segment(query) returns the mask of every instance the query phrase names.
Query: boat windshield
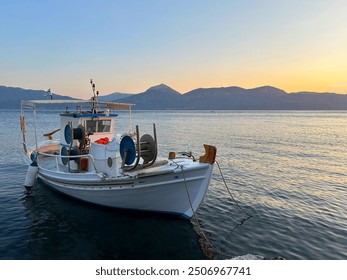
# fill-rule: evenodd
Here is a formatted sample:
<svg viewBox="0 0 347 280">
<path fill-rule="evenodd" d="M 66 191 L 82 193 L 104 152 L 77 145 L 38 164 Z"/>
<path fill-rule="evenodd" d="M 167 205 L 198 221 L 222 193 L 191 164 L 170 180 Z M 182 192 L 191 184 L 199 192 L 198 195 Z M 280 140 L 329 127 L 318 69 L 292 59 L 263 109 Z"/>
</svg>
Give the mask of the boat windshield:
<svg viewBox="0 0 347 280">
<path fill-rule="evenodd" d="M 87 133 L 107 132 L 110 132 L 111 124 L 111 120 L 109 119 L 106 119 L 102 120 L 86 120 L 85 122 L 85 126 Z"/>
</svg>

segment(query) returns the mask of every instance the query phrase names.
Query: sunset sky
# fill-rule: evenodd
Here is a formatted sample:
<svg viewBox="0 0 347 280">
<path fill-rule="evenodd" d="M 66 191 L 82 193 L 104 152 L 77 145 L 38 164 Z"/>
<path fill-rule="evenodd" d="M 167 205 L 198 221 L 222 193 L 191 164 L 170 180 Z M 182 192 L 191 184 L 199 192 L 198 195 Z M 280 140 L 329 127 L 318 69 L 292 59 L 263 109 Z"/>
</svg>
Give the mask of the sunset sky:
<svg viewBox="0 0 347 280">
<path fill-rule="evenodd" d="M 183 93 L 202 87 L 240 86 L 246 88 L 271 85 L 289 92 L 304 91 L 347 93 L 347 0 L 141 0 L 83 0 L 30 0 L 0 0 L 0 85 L 44 90 L 51 88 L 54 93 L 87 98 L 91 93 L 89 79 L 93 78 L 101 95 L 114 92 L 139 93 L 152 86 L 163 83 Z"/>
</svg>

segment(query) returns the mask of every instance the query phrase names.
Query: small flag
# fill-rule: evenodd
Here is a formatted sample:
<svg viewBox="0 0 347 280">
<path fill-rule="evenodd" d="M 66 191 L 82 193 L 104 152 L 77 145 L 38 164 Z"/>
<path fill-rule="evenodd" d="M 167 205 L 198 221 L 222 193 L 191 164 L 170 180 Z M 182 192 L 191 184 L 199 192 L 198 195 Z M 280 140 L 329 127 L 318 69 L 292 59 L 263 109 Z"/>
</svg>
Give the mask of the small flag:
<svg viewBox="0 0 347 280">
<path fill-rule="evenodd" d="M 50 88 L 45 92 L 44 96 L 50 96 L 50 99 L 53 100 L 53 96 Z"/>
</svg>

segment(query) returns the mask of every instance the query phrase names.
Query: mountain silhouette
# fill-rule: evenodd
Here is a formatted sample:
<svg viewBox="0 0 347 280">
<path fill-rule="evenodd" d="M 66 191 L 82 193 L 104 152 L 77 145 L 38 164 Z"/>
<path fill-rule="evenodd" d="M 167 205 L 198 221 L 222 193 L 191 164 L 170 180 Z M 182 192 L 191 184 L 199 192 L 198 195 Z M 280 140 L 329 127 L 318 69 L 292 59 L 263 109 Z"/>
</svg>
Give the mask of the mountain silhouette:
<svg viewBox="0 0 347 280">
<path fill-rule="evenodd" d="M 136 104 L 136 109 L 148 109 L 152 110 L 173 109 L 180 109 L 181 107 L 182 94 L 173 89 L 166 85 L 160 84 L 161 85 L 154 86 L 148 89 L 144 93 L 135 94 L 123 99 L 122 102 Z"/>
<path fill-rule="evenodd" d="M 12 87 L 0 86 L 0 94 L 1 100 L 0 105 L 0 109 L 16 109 L 20 108 L 20 104 L 21 100 L 36 100 L 45 99 L 49 100 L 50 96 L 47 95 L 47 91 L 43 90 L 24 89 L 22 88 L 16 87 Z M 73 98 L 52 93 L 52 98 L 57 100 L 62 99 L 73 99 Z"/>
<path fill-rule="evenodd" d="M 143 92 L 136 94 L 114 93 L 100 96 L 100 101 L 112 102 L 111 101 L 135 104 L 134 110 L 165 110 L 169 109 L 186 110 L 347 110 L 347 94 L 304 92 L 288 93 L 275 87 L 269 86 L 265 86 L 249 89 L 242 88 L 236 86 L 213 88 L 198 88 L 183 94 L 164 84 L 160 84 L 152 87 Z M 20 108 L 20 101 L 27 99 L 50 99 L 45 94 L 45 90 L 32 90 L 13 87 L 0 86 L 0 96 L 1 98 L 0 109 L 16 109 Z M 53 94 L 53 99 L 67 99 L 72 97 L 62 96 L 57 94 Z M 91 96 L 86 96 L 87 100 Z"/>
</svg>

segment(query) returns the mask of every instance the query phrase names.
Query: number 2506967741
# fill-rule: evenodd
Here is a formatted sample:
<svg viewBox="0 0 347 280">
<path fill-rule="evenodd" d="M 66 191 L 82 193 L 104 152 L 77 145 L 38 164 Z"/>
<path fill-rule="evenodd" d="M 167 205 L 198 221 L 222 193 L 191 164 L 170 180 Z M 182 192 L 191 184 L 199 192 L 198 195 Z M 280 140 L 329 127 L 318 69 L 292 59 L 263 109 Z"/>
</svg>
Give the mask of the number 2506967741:
<svg viewBox="0 0 347 280">
<path fill-rule="evenodd" d="M 188 267 L 188 275 L 193 275 L 197 276 L 198 275 L 243 275 L 247 276 L 251 275 L 250 268 L 251 267 L 238 267 L 232 266 L 234 267 Z"/>
</svg>

